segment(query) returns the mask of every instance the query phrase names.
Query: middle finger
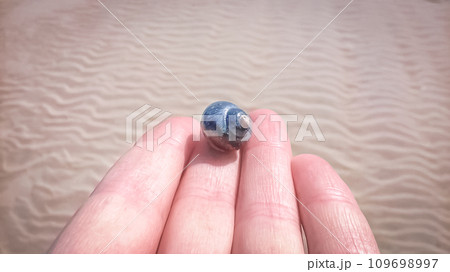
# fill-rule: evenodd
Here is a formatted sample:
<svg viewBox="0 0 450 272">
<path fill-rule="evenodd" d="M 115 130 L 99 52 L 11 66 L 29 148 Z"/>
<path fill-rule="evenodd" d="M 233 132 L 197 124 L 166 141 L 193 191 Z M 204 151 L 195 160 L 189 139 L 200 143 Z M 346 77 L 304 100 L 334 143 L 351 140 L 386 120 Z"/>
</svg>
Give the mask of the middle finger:
<svg viewBox="0 0 450 272">
<path fill-rule="evenodd" d="M 253 121 L 259 117 L 265 120 L 257 127 L 266 140 L 258 139 L 256 134 L 252 136 L 247 144 L 242 147 L 242 161 L 240 182 L 236 210 L 236 220 L 233 247 L 233 252 L 240 253 L 302 253 L 303 249 L 297 205 L 295 198 L 292 194 L 294 189 L 290 166 L 291 162 L 291 149 L 289 141 L 282 141 L 281 132 L 286 130 L 284 123 L 272 121 L 280 120 L 278 115 L 268 110 L 259 110 L 251 113 Z"/>
<path fill-rule="evenodd" d="M 194 163 L 186 169 L 174 199 L 167 223 L 159 246 L 158 253 L 231 253 L 233 235 L 236 197 L 239 173 L 239 152 L 219 152 L 209 146 L 203 134 L 200 140 L 197 144 L 192 154 L 200 154 Z"/>
</svg>

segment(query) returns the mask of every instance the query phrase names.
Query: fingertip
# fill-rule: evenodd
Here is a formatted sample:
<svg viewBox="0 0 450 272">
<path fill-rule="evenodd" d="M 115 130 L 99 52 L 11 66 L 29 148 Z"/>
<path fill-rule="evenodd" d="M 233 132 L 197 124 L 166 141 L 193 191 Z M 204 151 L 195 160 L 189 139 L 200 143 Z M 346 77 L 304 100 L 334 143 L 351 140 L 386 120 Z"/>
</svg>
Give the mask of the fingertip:
<svg viewBox="0 0 450 272">
<path fill-rule="evenodd" d="M 200 129 L 199 122 L 191 117 L 173 116 L 154 126 L 149 125 L 146 132 L 137 140 L 134 147 L 139 147 L 142 151 L 153 152 L 160 148 L 165 148 L 170 145 L 180 150 L 185 150 L 190 154 L 195 145 L 195 139 L 200 137 Z"/>
<path fill-rule="evenodd" d="M 352 204 L 356 204 L 356 201 L 350 189 L 333 168 L 326 160 L 316 155 L 310 154 L 303 154 L 295 156 L 292 160 L 292 172 L 296 189 L 298 189 L 301 200 L 305 203 L 311 204 L 315 202 L 328 201 L 335 201 L 348 202 Z"/>
<path fill-rule="evenodd" d="M 276 115 L 278 114 L 274 111 L 270 109 L 267 109 L 263 108 L 261 109 L 257 109 L 250 112 L 250 116 L 252 117 L 260 115 Z"/>
<path fill-rule="evenodd" d="M 312 167 L 322 167 L 320 168 L 327 167 L 331 167 L 329 163 L 326 160 L 319 156 L 312 154 L 302 154 L 295 156 L 292 160 L 292 164 L 293 164 L 300 168 L 305 167 L 311 168 Z"/>
<path fill-rule="evenodd" d="M 282 117 L 272 110 L 268 109 L 258 109 L 250 112 L 250 116 L 252 120 L 252 134 L 248 142 L 244 146 L 243 150 L 248 150 L 257 147 L 262 147 L 266 146 L 271 147 L 280 148 L 285 150 L 291 154 L 290 143 L 287 134 L 286 122 L 283 121 Z"/>
</svg>

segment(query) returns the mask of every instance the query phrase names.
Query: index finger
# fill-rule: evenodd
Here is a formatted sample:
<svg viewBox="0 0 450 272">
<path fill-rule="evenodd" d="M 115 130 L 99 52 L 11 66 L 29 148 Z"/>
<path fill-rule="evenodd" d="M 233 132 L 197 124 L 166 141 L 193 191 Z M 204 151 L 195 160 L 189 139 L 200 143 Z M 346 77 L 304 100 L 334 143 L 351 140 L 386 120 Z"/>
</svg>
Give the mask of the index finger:
<svg viewBox="0 0 450 272">
<path fill-rule="evenodd" d="M 155 253 L 162 233 L 179 180 L 193 148 L 192 135 L 192 118 L 171 118 L 154 129 L 154 144 L 155 150 L 151 151 L 147 146 L 146 135 L 142 137 L 140 141 L 116 162 L 83 206 L 79 209 L 52 246 L 49 252 L 56 253 Z M 170 138 L 157 146 L 157 139 L 166 133 L 165 128 L 170 123 L 171 129 Z"/>
</svg>

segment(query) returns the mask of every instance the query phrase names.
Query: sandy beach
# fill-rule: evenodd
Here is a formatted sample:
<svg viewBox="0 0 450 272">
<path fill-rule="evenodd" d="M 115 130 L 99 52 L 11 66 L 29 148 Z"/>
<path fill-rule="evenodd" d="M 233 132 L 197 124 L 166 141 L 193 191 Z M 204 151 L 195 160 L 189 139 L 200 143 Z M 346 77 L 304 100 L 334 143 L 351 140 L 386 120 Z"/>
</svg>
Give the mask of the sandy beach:
<svg viewBox="0 0 450 272">
<path fill-rule="evenodd" d="M 450 2 L 442 0 L 382 1 L 355 0 L 342 11 L 349 1 L 247 1 L 102 1 L 126 27 L 122 26 L 98 1 L 76 0 L 13 1 L 5 0 L 0 3 L 0 253 L 44 253 L 74 213 L 86 199 L 114 162 L 131 146 L 126 140 L 125 122 L 128 115 L 145 104 L 175 115 L 190 116 L 201 113 L 208 104 L 218 100 L 230 101 L 249 111 L 260 108 L 269 108 L 281 114 L 298 116 L 298 122 L 289 122 L 288 134 L 294 154 L 313 153 L 328 160 L 350 187 L 372 228 L 382 253 L 450 253 Z M 305 137 L 303 141 L 294 141 L 304 115 L 313 115 L 326 140 L 319 141 L 314 137 Z M 179 82 L 161 64 L 177 76 Z M 270 82 L 289 63 L 288 67 Z"/>
</svg>

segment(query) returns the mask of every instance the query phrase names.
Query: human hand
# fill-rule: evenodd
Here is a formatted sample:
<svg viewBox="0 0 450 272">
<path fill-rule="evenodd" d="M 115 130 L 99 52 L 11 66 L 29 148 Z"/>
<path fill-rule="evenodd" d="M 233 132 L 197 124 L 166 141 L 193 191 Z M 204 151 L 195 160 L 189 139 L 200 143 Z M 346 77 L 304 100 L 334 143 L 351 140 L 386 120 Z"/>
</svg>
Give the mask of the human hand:
<svg viewBox="0 0 450 272">
<path fill-rule="evenodd" d="M 133 147 L 112 167 L 85 203 L 77 212 L 51 247 L 50 252 L 55 253 L 304 253 L 301 226 L 305 229 L 309 253 L 378 253 L 378 247 L 368 224 L 349 189 L 327 162 L 315 155 L 302 155 L 292 158 L 290 142 L 280 141 L 280 132 L 287 128 L 278 122 L 271 122 L 267 116 L 258 128 L 268 141 L 260 141 L 253 137 L 237 152 L 222 153 L 210 147 L 202 134 L 200 141 L 193 141 L 192 119 L 184 117 L 171 118 L 154 130 L 155 140 L 165 132 L 165 124 L 171 122 L 171 137 L 152 151 L 145 149 L 145 137 Z M 253 120 L 259 115 L 276 114 L 267 110 L 257 110 L 250 114 Z"/>
</svg>

